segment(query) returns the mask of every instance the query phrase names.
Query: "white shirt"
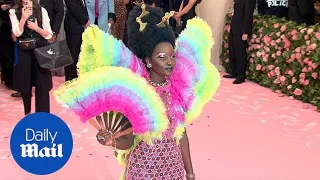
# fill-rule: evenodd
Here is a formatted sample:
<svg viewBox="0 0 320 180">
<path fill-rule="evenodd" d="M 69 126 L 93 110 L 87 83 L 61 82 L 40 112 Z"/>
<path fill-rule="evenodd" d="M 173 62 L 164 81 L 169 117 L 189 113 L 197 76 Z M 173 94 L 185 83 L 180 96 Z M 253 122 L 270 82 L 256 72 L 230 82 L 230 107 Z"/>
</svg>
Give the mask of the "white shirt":
<svg viewBox="0 0 320 180">
<path fill-rule="evenodd" d="M 9 12 L 9 16 L 11 21 L 12 27 L 12 32 L 16 37 L 20 37 L 23 33 L 24 30 L 21 31 L 19 27 L 19 21 L 16 15 L 15 10 L 16 9 L 10 9 Z M 47 12 L 45 8 L 41 7 L 42 15 L 42 29 L 49 32 L 49 35 L 44 38 L 47 39 L 51 39 L 53 33 L 51 27 L 50 23 L 50 19 Z"/>
</svg>

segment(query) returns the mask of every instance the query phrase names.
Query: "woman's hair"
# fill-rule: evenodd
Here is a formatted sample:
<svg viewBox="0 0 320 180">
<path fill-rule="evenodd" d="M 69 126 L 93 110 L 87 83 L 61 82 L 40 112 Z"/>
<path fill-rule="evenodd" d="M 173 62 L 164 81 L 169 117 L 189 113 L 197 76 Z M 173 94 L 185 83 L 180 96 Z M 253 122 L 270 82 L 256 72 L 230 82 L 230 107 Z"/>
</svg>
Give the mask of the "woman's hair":
<svg viewBox="0 0 320 180">
<path fill-rule="evenodd" d="M 147 57 L 151 58 L 153 51 L 158 44 L 162 42 L 167 42 L 174 46 L 175 42 L 175 34 L 169 24 L 164 27 L 158 27 L 157 24 L 161 22 L 164 15 L 163 11 L 159 8 L 149 7 L 151 6 L 146 6 L 146 10 L 150 13 L 142 18 L 141 17 L 142 22 L 147 24 L 143 31 L 139 31 L 140 25 L 135 19 L 140 16 L 142 12 L 141 6 L 135 6 L 129 15 L 127 22 L 128 45 L 130 49 L 136 56 L 144 61 Z"/>
<path fill-rule="evenodd" d="M 37 20 L 39 26 L 42 25 L 42 14 L 41 7 L 38 2 L 38 0 L 29 0 L 32 1 L 33 5 L 33 15 Z M 15 0 L 15 4 L 13 8 L 13 9 L 17 9 L 15 10 L 19 12 L 17 13 L 21 13 L 22 16 L 22 9 L 23 7 L 22 0 Z"/>
</svg>

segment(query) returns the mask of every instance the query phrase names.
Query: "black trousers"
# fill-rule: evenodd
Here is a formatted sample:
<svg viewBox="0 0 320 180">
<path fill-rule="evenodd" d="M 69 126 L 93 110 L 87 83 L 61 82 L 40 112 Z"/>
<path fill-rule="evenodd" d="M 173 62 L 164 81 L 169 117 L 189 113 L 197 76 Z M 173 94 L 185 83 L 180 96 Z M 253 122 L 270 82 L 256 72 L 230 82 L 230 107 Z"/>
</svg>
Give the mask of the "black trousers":
<svg viewBox="0 0 320 180">
<path fill-rule="evenodd" d="M 46 112 L 50 113 L 50 101 L 49 92 L 43 92 L 39 91 L 36 87 L 35 92 L 35 112 Z M 24 109 L 25 115 L 30 113 L 31 111 L 31 104 L 32 96 L 31 92 L 29 93 L 20 93 L 22 94 L 22 98 L 24 106 Z"/>
<path fill-rule="evenodd" d="M 32 50 L 19 50 L 19 62 L 14 69 L 14 74 L 13 89 L 21 93 L 24 107 L 24 113 L 28 115 L 31 111 L 31 107 L 32 89 L 33 85 L 35 88 L 35 112 L 50 112 L 50 103 L 49 92 L 52 87 L 52 79 L 51 72 L 46 70 L 41 69 L 38 63 Z"/>
<path fill-rule="evenodd" d="M 82 42 L 82 33 L 78 33 L 66 32 L 66 40 L 72 57 L 74 61 L 74 63 L 70 65 L 65 67 L 65 81 L 68 81 L 78 77 L 77 74 L 77 65 L 80 52 L 80 50 Z"/>
<path fill-rule="evenodd" d="M 1 76 L 1 80 L 3 80 L 5 84 L 8 88 L 12 88 L 13 74 L 14 55 L 14 44 L 11 43 L 7 45 L 1 45 L 0 48 L 0 63 L 2 71 Z"/>
<path fill-rule="evenodd" d="M 232 72 L 232 76 L 233 75 L 240 79 L 245 79 L 246 75 L 247 66 L 248 62 L 247 48 L 248 44 L 247 41 L 243 41 L 242 39 L 242 35 L 240 34 L 233 34 L 231 31 L 229 38 L 229 58 Z"/>
</svg>

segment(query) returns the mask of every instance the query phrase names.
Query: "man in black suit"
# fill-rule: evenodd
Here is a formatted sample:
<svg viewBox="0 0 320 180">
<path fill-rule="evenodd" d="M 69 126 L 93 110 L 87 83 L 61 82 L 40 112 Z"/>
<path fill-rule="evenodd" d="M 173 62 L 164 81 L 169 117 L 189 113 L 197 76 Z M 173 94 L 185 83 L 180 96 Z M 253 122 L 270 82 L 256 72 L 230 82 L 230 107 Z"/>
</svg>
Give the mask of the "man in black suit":
<svg viewBox="0 0 320 180">
<path fill-rule="evenodd" d="M 86 28 L 90 25 L 89 18 L 85 2 L 85 0 L 65 0 L 67 11 L 65 18 L 64 24 L 66 35 L 66 40 L 72 56 L 74 62 L 72 65 L 65 67 L 65 80 L 68 81 L 73 79 L 77 77 L 77 70 L 76 65 L 78 61 L 81 46 L 82 40 L 82 34 Z"/>
<path fill-rule="evenodd" d="M 234 12 L 231 23 L 231 29 L 229 39 L 229 56 L 232 72 L 230 75 L 225 75 L 224 78 L 237 78 L 232 82 L 235 84 L 240 84 L 245 82 L 247 66 L 247 53 L 246 51 L 248 43 L 247 42 L 250 35 L 252 31 L 253 18 L 253 14 L 256 4 L 256 0 L 234 0 Z"/>
<path fill-rule="evenodd" d="M 53 35 L 49 42 L 52 43 L 56 41 L 57 35 L 60 31 L 61 25 L 64 15 L 64 7 L 63 0 L 39 0 L 40 5 L 46 9 L 48 13 L 48 15 L 50 19 L 50 23 L 53 33 Z"/>
</svg>

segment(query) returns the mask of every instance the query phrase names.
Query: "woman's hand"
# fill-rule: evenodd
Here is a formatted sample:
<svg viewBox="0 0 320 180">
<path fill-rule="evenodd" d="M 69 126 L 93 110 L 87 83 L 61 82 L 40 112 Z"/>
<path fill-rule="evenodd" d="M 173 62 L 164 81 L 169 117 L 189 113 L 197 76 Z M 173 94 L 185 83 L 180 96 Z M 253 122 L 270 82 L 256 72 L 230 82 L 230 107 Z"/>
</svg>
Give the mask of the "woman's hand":
<svg viewBox="0 0 320 180">
<path fill-rule="evenodd" d="M 100 130 L 96 136 L 97 139 L 99 143 L 106 146 L 110 146 L 112 143 L 112 133 L 106 130 Z"/>
<path fill-rule="evenodd" d="M 31 16 L 33 12 L 32 8 L 26 7 L 24 8 L 22 8 L 22 17 L 23 19 L 27 19 Z"/>
<path fill-rule="evenodd" d="M 35 22 L 28 21 L 27 24 L 29 29 L 31 29 L 35 31 L 37 31 L 38 27 L 39 29 L 38 23 L 36 18 L 35 21 Z"/>
<path fill-rule="evenodd" d="M 176 12 L 174 13 L 174 17 L 178 23 L 179 22 L 181 21 L 181 17 L 180 13 Z"/>
</svg>

